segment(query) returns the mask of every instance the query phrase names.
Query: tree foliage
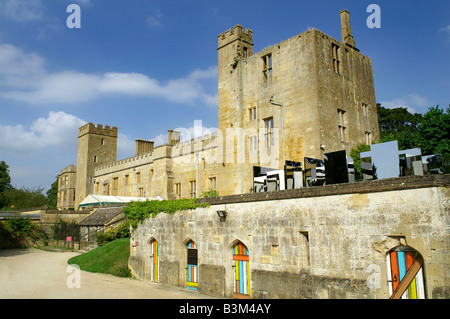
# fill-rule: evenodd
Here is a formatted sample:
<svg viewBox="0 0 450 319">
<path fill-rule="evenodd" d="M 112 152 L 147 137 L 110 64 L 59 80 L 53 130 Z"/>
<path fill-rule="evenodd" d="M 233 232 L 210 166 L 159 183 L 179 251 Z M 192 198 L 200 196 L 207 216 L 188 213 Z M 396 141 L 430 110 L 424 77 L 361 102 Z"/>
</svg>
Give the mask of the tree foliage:
<svg viewBox="0 0 450 319">
<path fill-rule="evenodd" d="M 436 154 L 450 155 L 450 104 L 445 112 L 437 106 L 435 107 L 430 107 L 423 117 L 418 129 L 420 136 L 420 146 L 423 154 L 427 155 Z"/>
<path fill-rule="evenodd" d="M 57 207 L 57 203 L 58 185 L 58 179 L 56 176 L 56 181 L 51 184 L 51 188 L 47 191 L 47 198 L 48 202 L 47 205 L 49 209 L 56 209 Z"/>
<path fill-rule="evenodd" d="M 450 169 L 450 105 L 445 111 L 438 106 L 430 107 L 426 113 L 422 115 L 417 113 L 412 114 L 405 108 L 399 108 L 389 109 L 377 104 L 380 135 L 379 143 L 397 140 L 400 150 L 415 148 L 420 148 L 423 155 L 441 154 L 442 157 L 444 173 L 448 173 Z M 360 160 L 359 157 L 360 152 L 370 150 L 369 146 L 362 144 L 351 151 L 351 156 L 354 160 L 355 176 L 355 180 L 361 180 Z"/>
<path fill-rule="evenodd" d="M 408 112 L 406 108 L 399 108 L 391 109 L 381 106 L 381 104 L 377 104 L 378 119 L 380 134 L 380 143 L 390 141 L 397 140 L 400 150 L 408 149 L 417 147 L 420 142 L 420 137 L 419 126 L 422 121 L 422 115 L 418 113 L 412 114 Z"/>
<path fill-rule="evenodd" d="M 11 178 L 9 174 L 9 167 L 5 161 L 0 161 L 0 210 L 6 211 L 15 210 L 20 210 L 34 208 L 47 207 L 51 209 L 56 209 L 56 205 L 58 186 L 57 180 L 51 185 L 51 189 L 47 190 L 47 197 L 43 193 L 44 188 L 40 187 L 30 188 L 23 187 L 19 189 L 12 186 L 11 182 Z"/>
<path fill-rule="evenodd" d="M 362 152 L 370 151 L 370 146 L 366 144 L 359 144 L 356 148 L 351 150 L 350 156 L 352 157 L 353 161 L 355 176 L 355 181 L 362 181 L 363 179 L 361 167 L 361 163 L 360 154 Z"/>
<path fill-rule="evenodd" d="M 0 203 L 2 203 L 2 210 L 20 210 L 32 208 L 43 207 L 48 204 L 48 200 L 46 196 L 42 193 L 43 188 L 26 188 L 24 187 L 20 189 L 9 189 L 4 191 L 0 193 Z"/>
<path fill-rule="evenodd" d="M 0 193 L 6 190 L 12 189 L 11 180 L 9 173 L 9 167 L 6 163 L 5 161 L 1 161 L 0 164 Z"/>
<path fill-rule="evenodd" d="M 380 142 L 384 142 L 397 140 L 400 150 L 415 148 L 421 148 L 422 155 L 441 154 L 444 156 L 450 154 L 450 105 L 445 112 L 438 106 L 430 107 L 426 113 L 422 115 L 417 113 L 413 114 L 409 113 L 406 108 L 399 108 L 389 109 L 377 104 L 378 117 L 380 133 Z"/>
</svg>

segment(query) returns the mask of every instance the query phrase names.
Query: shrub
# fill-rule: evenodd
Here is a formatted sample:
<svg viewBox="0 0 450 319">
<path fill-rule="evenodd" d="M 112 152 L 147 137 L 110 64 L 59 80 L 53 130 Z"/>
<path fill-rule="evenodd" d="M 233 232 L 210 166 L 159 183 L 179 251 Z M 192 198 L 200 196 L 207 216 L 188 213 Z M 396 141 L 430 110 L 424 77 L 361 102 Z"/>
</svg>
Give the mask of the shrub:
<svg viewBox="0 0 450 319">
<path fill-rule="evenodd" d="M 131 277 L 131 270 L 129 269 L 127 264 L 120 262 L 115 262 L 115 263 L 110 271 L 110 273 L 116 276 L 123 277 Z"/>
<path fill-rule="evenodd" d="M 0 232 L 3 237 L 3 240 L 6 242 L 12 243 L 12 247 L 25 247 L 29 246 L 32 242 L 36 242 L 40 240 L 46 240 L 47 238 L 46 234 L 42 230 L 40 226 L 36 224 L 33 224 L 29 216 L 15 216 L 13 217 L 6 218 L 5 222 L 1 223 Z M 8 245 L 3 246 L 8 248 Z"/>
<path fill-rule="evenodd" d="M 16 236 L 28 236 L 32 235 L 33 227 L 33 225 L 29 216 L 25 217 L 12 217 L 6 218 L 6 224 L 12 233 Z"/>
<path fill-rule="evenodd" d="M 96 243 L 100 246 L 102 246 L 108 243 L 117 239 L 125 238 L 129 237 L 130 222 L 127 220 L 119 225 L 118 227 L 109 229 L 108 231 L 104 232 L 100 232 L 96 233 L 93 237 Z"/>
</svg>

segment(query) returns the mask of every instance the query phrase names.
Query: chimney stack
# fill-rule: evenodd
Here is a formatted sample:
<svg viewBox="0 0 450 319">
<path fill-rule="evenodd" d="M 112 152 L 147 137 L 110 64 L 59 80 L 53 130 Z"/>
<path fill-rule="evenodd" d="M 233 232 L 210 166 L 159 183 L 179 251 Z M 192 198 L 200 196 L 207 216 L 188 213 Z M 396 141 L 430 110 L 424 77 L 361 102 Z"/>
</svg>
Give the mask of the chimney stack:
<svg viewBox="0 0 450 319">
<path fill-rule="evenodd" d="M 150 153 L 153 151 L 154 145 L 154 141 L 143 140 L 141 139 L 136 139 L 136 156 L 141 155 L 145 153 Z"/>
<path fill-rule="evenodd" d="M 347 45 L 355 49 L 356 49 L 355 42 L 353 38 L 350 22 L 349 12 L 345 9 L 340 12 L 341 28 L 341 30 L 342 42 Z"/>
</svg>

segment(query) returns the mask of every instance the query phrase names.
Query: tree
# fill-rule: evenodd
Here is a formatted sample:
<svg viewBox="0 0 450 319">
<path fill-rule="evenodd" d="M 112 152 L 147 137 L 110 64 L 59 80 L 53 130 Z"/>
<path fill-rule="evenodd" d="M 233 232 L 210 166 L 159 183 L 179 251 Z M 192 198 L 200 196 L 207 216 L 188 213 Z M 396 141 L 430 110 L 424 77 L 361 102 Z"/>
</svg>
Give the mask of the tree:
<svg viewBox="0 0 450 319">
<path fill-rule="evenodd" d="M 27 188 L 23 187 L 20 189 L 14 189 L 6 190 L 0 194 L 0 201 L 3 205 L 3 209 L 12 210 L 10 209 L 16 210 L 27 209 L 32 208 L 43 207 L 47 205 L 48 201 L 46 196 L 42 192 L 44 188 Z"/>
<path fill-rule="evenodd" d="M 434 107 L 430 107 L 423 117 L 423 121 L 419 127 L 420 137 L 420 145 L 423 155 L 441 154 L 442 158 L 442 167 L 444 173 L 450 173 L 450 104 L 446 111 L 439 109 L 439 106 Z"/>
<path fill-rule="evenodd" d="M 418 113 L 412 114 L 405 108 L 396 108 L 392 109 L 386 108 L 377 103 L 377 108 L 379 125 L 380 135 L 380 143 L 394 140 L 398 140 L 399 149 L 401 150 L 415 148 L 420 144 L 420 136 L 419 127 L 422 121 L 422 115 Z"/>
<path fill-rule="evenodd" d="M 429 108 L 428 110 L 423 116 L 422 122 L 419 126 L 418 130 L 420 134 L 420 145 L 422 152 L 422 154 L 427 155 L 435 154 L 450 155 L 450 104 L 445 113 L 443 109 L 439 109 L 439 106 Z"/>
<path fill-rule="evenodd" d="M 6 190 L 11 189 L 13 188 L 11 184 L 11 179 L 9 173 L 9 167 L 6 163 L 5 161 L 1 161 L 0 164 L 0 193 Z"/>
<path fill-rule="evenodd" d="M 359 144 L 356 148 L 351 150 L 350 154 L 351 158 L 352 156 L 355 175 L 355 181 L 362 181 L 363 177 L 361 168 L 361 164 L 360 153 L 363 152 L 370 151 L 370 146 L 366 144 Z"/>
<path fill-rule="evenodd" d="M 51 184 L 51 188 L 47 191 L 48 207 L 48 208 L 52 209 L 56 209 L 57 205 L 58 184 L 58 177 L 56 177 L 56 181 Z"/>
</svg>

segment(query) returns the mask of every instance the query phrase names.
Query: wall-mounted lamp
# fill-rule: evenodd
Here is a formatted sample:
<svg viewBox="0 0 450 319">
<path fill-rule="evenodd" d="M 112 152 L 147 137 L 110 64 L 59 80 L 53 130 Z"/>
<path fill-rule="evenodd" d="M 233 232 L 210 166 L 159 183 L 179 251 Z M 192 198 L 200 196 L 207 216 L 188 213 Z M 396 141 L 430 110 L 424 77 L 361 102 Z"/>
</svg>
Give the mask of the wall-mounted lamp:
<svg viewBox="0 0 450 319">
<path fill-rule="evenodd" d="M 227 212 L 225 211 L 217 211 L 217 213 L 219 217 L 221 222 L 225 222 L 227 214 Z"/>
</svg>

